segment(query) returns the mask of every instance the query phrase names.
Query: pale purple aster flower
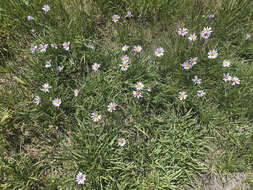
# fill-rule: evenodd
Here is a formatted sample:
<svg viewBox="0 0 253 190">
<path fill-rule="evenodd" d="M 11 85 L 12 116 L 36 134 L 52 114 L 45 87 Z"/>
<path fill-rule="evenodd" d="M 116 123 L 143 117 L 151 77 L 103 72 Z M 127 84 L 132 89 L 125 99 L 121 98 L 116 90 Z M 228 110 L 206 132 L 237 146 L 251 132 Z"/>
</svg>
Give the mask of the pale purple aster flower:
<svg viewBox="0 0 253 190">
<path fill-rule="evenodd" d="M 127 18 L 128 17 L 132 17 L 132 15 L 131 11 L 127 11 L 127 13 L 125 17 Z"/>
<path fill-rule="evenodd" d="M 42 9 L 46 14 L 48 11 L 50 11 L 50 9 L 49 5 L 44 5 Z"/>
<path fill-rule="evenodd" d="M 108 112 L 111 112 L 116 110 L 117 104 L 112 102 L 110 103 L 109 104 L 107 107 L 108 107 Z"/>
<path fill-rule="evenodd" d="M 51 47 L 55 49 L 57 49 L 58 48 L 56 44 L 54 43 L 50 45 L 52 46 Z"/>
<path fill-rule="evenodd" d="M 46 52 L 47 46 L 48 48 L 48 44 L 40 44 L 39 46 L 39 50 L 42 52 Z"/>
<path fill-rule="evenodd" d="M 65 50 L 68 51 L 70 46 L 70 42 L 68 41 L 69 42 L 64 42 L 62 45 Z"/>
<path fill-rule="evenodd" d="M 37 46 L 35 45 L 31 47 L 30 50 L 32 54 L 34 54 L 37 48 Z"/>
<path fill-rule="evenodd" d="M 229 60 L 224 60 L 223 63 L 223 67 L 230 67 L 231 63 Z"/>
<path fill-rule="evenodd" d="M 128 63 L 129 59 L 129 56 L 125 55 L 122 57 L 122 62 L 124 63 Z"/>
<path fill-rule="evenodd" d="M 183 36 L 187 34 L 188 33 L 188 29 L 186 28 L 179 28 L 178 33 L 179 35 Z"/>
<path fill-rule="evenodd" d="M 192 64 L 188 61 L 186 61 L 182 64 L 180 65 L 183 67 L 185 68 L 183 69 L 190 70 L 188 69 L 192 68 Z"/>
<path fill-rule="evenodd" d="M 248 39 L 246 40 L 251 39 L 251 35 L 250 34 L 246 34 L 246 39 Z"/>
<path fill-rule="evenodd" d="M 164 55 L 164 49 L 160 47 L 155 50 L 155 55 L 158 57 L 160 57 Z"/>
<path fill-rule="evenodd" d="M 142 90 L 144 88 L 144 84 L 141 82 L 137 82 L 136 87 L 137 90 Z"/>
<path fill-rule="evenodd" d="M 205 39 L 208 39 L 210 37 L 211 33 L 201 32 L 201 37 Z"/>
<path fill-rule="evenodd" d="M 197 35 L 194 33 L 192 34 L 190 34 L 188 38 L 190 41 L 195 41 L 197 39 Z"/>
<path fill-rule="evenodd" d="M 193 57 L 195 58 L 191 58 L 187 61 L 192 64 L 192 66 L 196 64 L 197 64 L 198 57 Z"/>
<path fill-rule="evenodd" d="M 188 97 L 187 96 L 186 92 L 182 91 L 184 92 L 180 92 L 178 97 L 180 100 L 184 100 Z"/>
<path fill-rule="evenodd" d="M 96 122 L 97 122 L 102 119 L 102 116 L 97 113 L 99 112 L 96 111 L 91 114 L 93 116 L 91 116 L 93 121 Z"/>
<path fill-rule="evenodd" d="M 119 21 L 120 17 L 121 16 L 119 16 L 115 14 L 115 15 L 112 16 L 112 21 L 115 23 Z"/>
<path fill-rule="evenodd" d="M 31 16 L 27 16 L 27 20 L 30 21 L 35 19 Z"/>
<path fill-rule="evenodd" d="M 60 73 L 64 68 L 64 66 L 58 66 L 57 69 Z"/>
<path fill-rule="evenodd" d="M 86 175 L 81 172 L 79 172 L 76 177 L 76 180 L 75 180 L 77 184 L 84 184 L 84 183 L 86 180 Z"/>
<path fill-rule="evenodd" d="M 201 83 L 201 79 L 200 79 L 196 76 L 191 80 L 194 82 L 195 86 L 196 84 L 200 84 Z"/>
<path fill-rule="evenodd" d="M 40 89 L 44 92 L 49 92 L 49 89 L 52 88 L 48 83 L 46 83 L 41 86 L 44 88 Z"/>
<path fill-rule="evenodd" d="M 41 100 L 39 96 L 35 96 L 34 99 L 34 103 L 38 105 L 39 105 Z"/>
<path fill-rule="evenodd" d="M 74 96 L 77 97 L 79 95 L 79 91 L 80 90 L 76 89 L 74 91 Z"/>
<path fill-rule="evenodd" d="M 94 63 L 92 66 L 92 70 L 96 72 L 100 67 L 100 64 Z"/>
<path fill-rule="evenodd" d="M 218 52 L 216 50 L 212 50 L 208 52 L 208 58 L 213 59 L 214 59 L 218 56 Z"/>
<path fill-rule="evenodd" d="M 94 45 L 93 45 L 90 43 L 88 43 L 87 47 L 91 49 L 95 49 Z"/>
<path fill-rule="evenodd" d="M 126 144 L 126 140 L 123 138 L 119 138 L 118 143 L 118 145 L 122 147 Z"/>
<path fill-rule="evenodd" d="M 123 50 L 124 52 L 128 50 L 129 46 L 128 45 L 124 45 L 122 48 L 122 52 Z"/>
<path fill-rule="evenodd" d="M 227 74 L 223 74 L 224 76 L 223 80 L 226 82 L 229 81 L 231 81 L 232 78 L 228 72 Z"/>
<path fill-rule="evenodd" d="M 61 99 L 57 98 L 53 100 L 52 103 L 54 106 L 59 107 L 61 104 L 62 103 Z"/>
<path fill-rule="evenodd" d="M 47 61 L 46 62 L 45 67 L 47 68 L 51 67 L 51 60 Z"/>
<path fill-rule="evenodd" d="M 197 90 L 197 95 L 198 97 L 202 97 L 206 95 L 206 92 L 203 90 L 199 90 L 198 92 Z"/>
<path fill-rule="evenodd" d="M 139 99 L 141 96 L 142 98 L 142 92 L 137 90 L 138 91 L 133 91 L 133 96 Z"/>
<path fill-rule="evenodd" d="M 120 66 L 122 71 L 126 71 L 127 70 L 129 66 L 128 63 L 123 63 L 118 66 Z"/>
<path fill-rule="evenodd" d="M 136 53 L 140 53 L 142 51 L 142 47 L 139 45 L 135 46 L 134 45 L 134 50 Z"/>
<path fill-rule="evenodd" d="M 35 29 L 31 29 L 30 31 L 31 33 L 35 33 Z"/>
<path fill-rule="evenodd" d="M 210 14 L 212 15 L 209 15 L 208 19 L 209 17 L 210 19 L 215 17 L 214 14 Z"/>
<path fill-rule="evenodd" d="M 232 85 L 240 84 L 240 81 L 238 77 L 232 77 L 231 82 L 232 80 Z"/>
</svg>

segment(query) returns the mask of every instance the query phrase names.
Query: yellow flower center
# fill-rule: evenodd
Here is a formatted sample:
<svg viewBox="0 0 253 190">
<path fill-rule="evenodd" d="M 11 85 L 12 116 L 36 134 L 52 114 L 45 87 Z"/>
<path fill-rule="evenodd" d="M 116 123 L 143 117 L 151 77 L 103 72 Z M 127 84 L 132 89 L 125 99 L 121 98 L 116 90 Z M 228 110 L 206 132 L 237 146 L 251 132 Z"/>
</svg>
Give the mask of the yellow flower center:
<svg viewBox="0 0 253 190">
<path fill-rule="evenodd" d="M 215 56 L 215 53 L 213 52 L 212 51 L 211 56 Z"/>
<path fill-rule="evenodd" d="M 122 67 L 125 68 L 126 66 L 125 62 L 124 64 L 123 62 Z"/>
<path fill-rule="evenodd" d="M 123 143 L 123 139 L 120 139 L 119 142 L 122 143 Z"/>
<path fill-rule="evenodd" d="M 57 104 L 60 104 L 60 101 L 58 100 L 57 99 L 55 103 Z"/>
<path fill-rule="evenodd" d="M 186 31 L 182 30 L 180 31 L 183 33 Z"/>
<path fill-rule="evenodd" d="M 190 64 L 188 63 L 185 65 L 188 67 L 190 67 Z"/>
<path fill-rule="evenodd" d="M 94 117 L 97 118 L 98 118 L 98 114 L 95 114 Z"/>
<path fill-rule="evenodd" d="M 138 91 L 137 90 L 136 95 L 140 95 L 140 92 Z"/>
<path fill-rule="evenodd" d="M 185 95 L 183 94 L 181 94 L 181 96 L 183 99 Z"/>
</svg>

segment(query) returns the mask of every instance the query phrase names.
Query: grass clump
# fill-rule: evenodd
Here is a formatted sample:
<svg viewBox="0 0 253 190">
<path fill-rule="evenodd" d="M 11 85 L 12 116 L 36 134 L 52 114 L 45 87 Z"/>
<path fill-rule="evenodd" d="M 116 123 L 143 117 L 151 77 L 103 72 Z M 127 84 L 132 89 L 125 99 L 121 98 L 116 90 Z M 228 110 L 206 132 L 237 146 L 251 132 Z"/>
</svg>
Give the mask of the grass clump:
<svg viewBox="0 0 253 190">
<path fill-rule="evenodd" d="M 253 81 L 252 74 L 252 40 L 249 36 L 252 25 L 252 1 L 220 1 L 215 7 L 209 0 L 204 2 L 196 0 L 180 2 L 176 1 L 138 1 L 137 3 L 121 1 L 78 1 L 58 0 L 53 2 L 41 1 L 34 2 L 26 1 L 4 1 L 1 11 L 5 14 L 1 18 L 4 24 L 1 30 L 12 36 L 10 43 L 17 46 L 1 45 L 6 72 L 2 78 L 0 107 L 1 141 L 1 189 L 165 189 L 185 189 L 194 188 L 198 179 L 205 175 L 213 176 L 219 173 L 244 172 L 252 170 L 252 125 L 253 111 L 250 85 Z M 6 47 L 13 51 L 11 55 L 6 53 Z M 128 10 L 132 10 L 132 15 L 125 17 Z M 119 19 L 113 20 L 113 15 L 120 15 Z M 208 6 L 214 6 L 211 11 Z M 9 24 L 12 32 L 8 31 Z M 20 34 L 22 39 L 17 39 Z M 182 16 L 187 13 L 187 17 Z"/>
</svg>

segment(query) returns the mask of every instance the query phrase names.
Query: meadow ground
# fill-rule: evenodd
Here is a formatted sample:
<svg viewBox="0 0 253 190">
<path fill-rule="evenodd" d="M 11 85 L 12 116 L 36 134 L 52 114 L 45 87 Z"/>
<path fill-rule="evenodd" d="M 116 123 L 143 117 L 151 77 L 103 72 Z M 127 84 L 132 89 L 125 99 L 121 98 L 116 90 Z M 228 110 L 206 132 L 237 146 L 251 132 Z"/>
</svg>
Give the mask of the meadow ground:
<svg viewBox="0 0 253 190">
<path fill-rule="evenodd" d="M 253 36 L 253 0 L 142 0 L 134 1 L 118 0 L 1 0 L 0 5 L 0 131 L 0 190 L 31 190 L 44 189 L 48 190 L 97 189 L 128 190 L 132 189 L 207 190 L 226 190 L 253 189 L 253 175 L 252 171 L 253 155 Z"/>
</svg>

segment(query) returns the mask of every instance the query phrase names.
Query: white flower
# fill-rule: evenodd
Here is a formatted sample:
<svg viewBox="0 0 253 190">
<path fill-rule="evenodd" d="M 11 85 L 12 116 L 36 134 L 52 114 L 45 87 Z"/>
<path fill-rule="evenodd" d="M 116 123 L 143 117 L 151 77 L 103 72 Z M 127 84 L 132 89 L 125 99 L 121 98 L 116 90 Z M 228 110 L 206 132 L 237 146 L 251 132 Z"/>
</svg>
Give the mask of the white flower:
<svg viewBox="0 0 253 190">
<path fill-rule="evenodd" d="M 100 64 L 94 63 L 92 66 L 92 70 L 96 72 L 100 67 Z"/>
<path fill-rule="evenodd" d="M 212 33 L 212 31 L 213 33 L 212 28 L 208 27 L 204 27 L 203 31 L 202 32 L 208 33 Z"/>
<path fill-rule="evenodd" d="M 223 63 L 223 67 L 229 67 L 231 65 L 230 61 L 226 60 L 224 60 Z"/>
<path fill-rule="evenodd" d="M 141 96 L 142 98 L 142 92 L 140 91 L 133 91 L 133 96 L 138 98 L 138 100 Z"/>
<path fill-rule="evenodd" d="M 137 82 L 136 87 L 137 90 L 142 90 L 144 88 L 144 84 L 141 82 Z"/>
<path fill-rule="evenodd" d="M 60 72 L 64 69 L 64 66 L 58 66 L 57 70 Z"/>
<path fill-rule="evenodd" d="M 108 107 L 108 112 L 111 112 L 116 110 L 116 108 L 117 104 L 112 102 L 108 104 L 110 105 L 106 106 Z"/>
<path fill-rule="evenodd" d="M 92 116 L 92 120 L 95 122 L 97 122 L 102 119 L 101 115 L 98 114 L 98 112 L 93 112 L 91 118 Z"/>
<path fill-rule="evenodd" d="M 79 95 L 79 91 L 80 90 L 76 89 L 74 91 L 74 96 L 77 97 Z"/>
<path fill-rule="evenodd" d="M 51 47 L 55 49 L 57 49 L 58 48 L 56 44 L 54 43 L 55 44 L 51 44 Z"/>
<path fill-rule="evenodd" d="M 44 92 L 49 92 L 49 89 L 52 87 L 47 83 L 46 83 L 41 86 L 44 88 L 40 89 Z"/>
<path fill-rule="evenodd" d="M 182 64 L 180 65 L 183 67 L 185 68 L 183 69 L 190 70 L 188 69 L 192 68 L 192 64 L 188 61 L 186 61 Z"/>
<path fill-rule="evenodd" d="M 34 54 L 37 48 L 36 44 L 34 47 L 33 45 L 30 49 L 31 53 Z"/>
<path fill-rule="evenodd" d="M 197 37 L 195 33 L 191 34 L 190 34 L 188 38 L 190 41 L 194 41 L 198 38 Z"/>
<path fill-rule="evenodd" d="M 41 44 L 40 43 L 39 48 L 41 52 L 46 52 L 46 50 L 48 46 L 48 44 Z"/>
<path fill-rule="evenodd" d="M 126 71 L 128 68 L 129 67 L 128 63 L 124 63 L 120 64 L 120 66 L 122 71 Z"/>
<path fill-rule="evenodd" d="M 208 39 L 210 37 L 211 33 L 203 32 L 202 30 L 201 35 L 201 37 L 205 39 Z"/>
<path fill-rule="evenodd" d="M 196 76 L 191 80 L 196 84 L 200 84 L 201 83 L 201 79 L 200 79 Z"/>
<path fill-rule="evenodd" d="M 251 39 L 251 35 L 250 34 L 246 34 L 246 39 L 248 39 L 246 40 Z"/>
<path fill-rule="evenodd" d="M 95 49 L 94 45 L 93 45 L 90 43 L 88 43 L 87 47 L 91 49 Z"/>
<path fill-rule="evenodd" d="M 57 98 L 53 100 L 52 103 L 54 106 L 59 107 L 62 102 L 61 99 Z"/>
<path fill-rule="evenodd" d="M 120 17 L 121 16 L 115 15 L 112 16 L 112 21 L 115 23 L 119 21 Z"/>
<path fill-rule="evenodd" d="M 47 68 L 51 67 L 51 60 L 47 61 L 46 62 L 45 67 Z"/>
<path fill-rule="evenodd" d="M 41 100 L 39 96 L 35 96 L 34 99 L 34 103 L 38 105 L 39 105 Z"/>
<path fill-rule="evenodd" d="M 127 18 L 128 17 L 132 17 L 132 15 L 131 11 L 127 11 L 127 13 L 125 17 Z"/>
<path fill-rule="evenodd" d="M 159 57 L 163 56 L 164 54 L 164 49 L 160 47 L 161 48 L 157 48 L 155 51 L 155 55 Z"/>
<path fill-rule="evenodd" d="M 33 33 L 35 32 L 35 29 L 32 29 L 30 30 L 32 34 Z"/>
<path fill-rule="evenodd" d="M 202 97 L 206 95 L 206 92 L 203 90 L 199 90 L 198 92 L 197 90 L 197 95 L 198 97 Z"/>
<path fill-rule="evenodd" d="M 223 80 L 226 82 L 229 81 L 231 81 L 232 78 L 228 72 L 227 74 L 223 74 L 224 76 Z"/>
<path fill-rule="evenodd" d="M 240 81 L 238 77 L 232 77 L 231 82 L 232 80 L 232 85 L 240 84 Z"/>
<path fill-rule="evenodd" d="M 190 64 L 191 62 L 192 66 L 196 64 L 197 64 L 198 57 L 193 57 L 195 58 L 191 58 L 190 57 L 189 62 Z"/>
<path fill-rule="evenodd" d="M 179 28 L 178 33 L 179 35 L 183 36 L 187 34 L 188 33 L 188 29 L 186 28 Z"/>
<path fill-rule="evenodd" d="M 126 144 L 126 140 L 123 138 L 119 138 L 118 141 L 118 145 L 122 147 Z"/>
<path fill-rule="evenodd" d="M 127 63 L 129 60 L 129 56 L 125 55 L 122 57 L 122 62 L 125 63 Z"/>
<path fill-rule="evenodd" d="M 76 177 L 76 180 L 77 184 L 84 184 L 84 183 L 86 179 L 86 175 L 81 172 L 79 172 Z"/>
<path fill-rule="evenodd" d="M 123 50 L 124 52 L 128 50 L 129 46 L 128 45 L 124 45 L 122 48 L 122 52 Z"/>
<path fill-rule="evenodd" d="M 216 50 L 212 50 L 208 52 L 208 58 L 213 59 L 217 57 L 218 56 L 218 52 Z"/>
<path fill-rule="evenodd" d="M 48 11 L 50 11 L 50 9 L 49 5 L 44 5 L 42 9 L 46 14 Z"/>
<path fill-rule="evenodd" d="M 64 42 L 62 45 L 65 50 L 68 51 L 70 46 L 70 42 L 68 41 L 69 42 Z"/>
<path fill-rule="evenodd" d="M 151 87 L 147 87 L 147 91 L 150 92 L 152 91 L 152 88 Z"/>
<path fill-rule="evenodd" d="M 187 98 L 187 96 L 185 92 L 183 91 L 184 92 L 180 92 L 178 98 L 181 100 L 183 100 Z"/>
<path fill-rule="evenodd" d="M 134 50 L 136 53 L 140 53 L 142 51 L 142 47 L 139 45 L 135 46 L 134 45 Z"/>
<path fill-rule="evenodd" d="M 27 20 L 30 21 L 34 19 L 32 16 L 27 16 Z"/>
</svg>

